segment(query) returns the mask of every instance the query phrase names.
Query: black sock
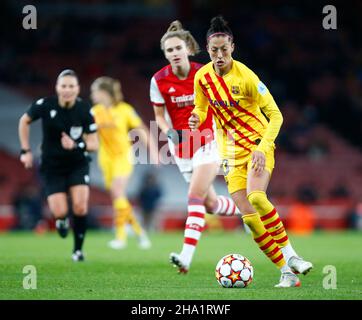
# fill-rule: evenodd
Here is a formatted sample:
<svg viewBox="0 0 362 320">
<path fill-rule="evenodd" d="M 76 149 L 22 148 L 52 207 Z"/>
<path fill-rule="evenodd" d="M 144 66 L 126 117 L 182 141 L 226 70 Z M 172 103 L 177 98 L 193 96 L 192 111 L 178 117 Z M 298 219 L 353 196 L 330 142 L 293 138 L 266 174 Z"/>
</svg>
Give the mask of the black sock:
<svg viewBox="0 0 362 320">
<path fill-rule="evenodd" d="M 87 225 L 86 216 L 78 216 L 74 215 L 73 218 L 73 222 L 74 242 L 74 252 L 78 250 L 82 251 L 82 248 L 84 240 L 87 227 Z"/>
</svg>

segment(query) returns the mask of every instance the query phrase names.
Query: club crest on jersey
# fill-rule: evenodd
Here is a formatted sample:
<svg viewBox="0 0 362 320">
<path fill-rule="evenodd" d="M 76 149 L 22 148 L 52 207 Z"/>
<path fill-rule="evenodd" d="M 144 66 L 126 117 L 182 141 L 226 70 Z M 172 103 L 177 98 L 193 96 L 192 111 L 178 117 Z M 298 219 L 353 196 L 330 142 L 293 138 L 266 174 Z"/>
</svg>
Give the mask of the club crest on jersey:
<svg viewBox="0 0 362 320">
<path fill-rule="evenodd" d="M 83 130 L 83 128 L 81 127 L 71 127 L 70 132 L 70 134 L 71 138 L 75 140 L 81 137 Z"/>
<path fill-rule="evenodd" d="M 50 117 L 53 118 L 56 116 L 57 112 L 57 111 L 53 109 L 54 110 L 50 110 Z"/>
<path fill-rule="evenodd" d="M 240 90 L 239 86 L 231 86 L 231 90 L 232 94 L 236 94 L 234 95 L 240 94 Z"/>
</svg>

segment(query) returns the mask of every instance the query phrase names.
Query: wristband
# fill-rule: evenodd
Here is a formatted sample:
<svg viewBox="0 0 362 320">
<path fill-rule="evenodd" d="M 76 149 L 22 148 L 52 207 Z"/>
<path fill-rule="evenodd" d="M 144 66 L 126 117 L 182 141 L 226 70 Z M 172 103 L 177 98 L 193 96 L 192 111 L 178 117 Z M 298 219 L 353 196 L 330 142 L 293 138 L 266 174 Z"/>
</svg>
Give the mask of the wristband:
<svg viewBox="0 0 362 320">
<path fill-rule="evenodd" d="M 27 153 L 32 151 L 29 149 L 21 149 L 20 151 L 20 155 L 26 154 Z"/>
</svg>

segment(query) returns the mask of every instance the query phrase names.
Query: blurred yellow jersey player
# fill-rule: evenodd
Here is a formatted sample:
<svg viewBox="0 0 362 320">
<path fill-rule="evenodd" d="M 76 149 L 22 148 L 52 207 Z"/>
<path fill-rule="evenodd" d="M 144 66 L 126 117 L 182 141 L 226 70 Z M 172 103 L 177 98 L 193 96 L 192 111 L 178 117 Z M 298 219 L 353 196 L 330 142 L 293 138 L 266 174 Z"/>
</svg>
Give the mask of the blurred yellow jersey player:
<svg viewBox="0 0 362 320">
<path fill-rule="evenodd" d="M 99 133 L 100 145 L 98 157 L 100 166 L 104 175 L 105 185 L 107 189 L 110 189 L 113 179 L 120 176 L 128 176 L 132 173 L 133 167 L 132 163 L 133 161 L 131 151 L 132 147 L 127 133 L 132 129 L 138 128 L 142 125 L 142 121 L 136 113 L 131 105 L 125 102 L 120 102 L 110 108 L 100 104 L 95 105 L 92 110 L 97 124 L 100 128 Z"/>
<path fill-rule="evenodd" d="M 126 227 L 129 222 L 139 239 L 139 243 L 140 247 L 145 249 L 151 246 L 149 239 L 137 220 L 132 211 L 132 207 L 126 196 L 126 188 L 133 169 L 131 153 L 132 148 L 128 134 L 130 130 L 137 129 L 139 137 L 147 146 L 147 135 L 148 131 L 132 106 L 123 101 L 123 97 L 120 84 L 117 80 L 107 77 L 100 77 L 94 81 L 91 87 L 92 95 L 92 99 L 95 104 L 92 110 L 95 120 L 99 129 L 98 133 L 100 142 L 98 158 L 100 167 L 104 177 L 106 187 L 111 193 L 115 215 L 115 223 L 116 235 L 115 239 L 109 242 L 109 246 L 114 249 L 121 249 L 127 246 L 127 236 Z"/>
</svg>

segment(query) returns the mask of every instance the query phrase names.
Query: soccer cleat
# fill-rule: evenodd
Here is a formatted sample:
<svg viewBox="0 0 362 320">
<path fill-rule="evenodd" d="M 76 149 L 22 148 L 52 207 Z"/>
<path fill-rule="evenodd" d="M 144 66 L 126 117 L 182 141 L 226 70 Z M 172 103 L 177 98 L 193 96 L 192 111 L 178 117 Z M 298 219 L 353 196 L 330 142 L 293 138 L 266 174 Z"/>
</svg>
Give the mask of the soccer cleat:
<svg viewBox="0 0 362 320">
<path fill-rule="evenodd" d="M 149 239 L 146 234 L 144 234 L 139 237 L 139 246 L 140 248 L 145 250 L 151 248 L 152 245 Z"/>
<path fill-rule="evenodd" d="M 179 254 L 175 253 L 171 253 L 170 256 L 170 261 L 174 266 L 178 268 L 178 272 L 181 274 L 185 274 L 188 272 L 189 268 L 189 266 L 184 263 L 181 258 Z"/>
<path fill-rule="evenodd" d="M 58 232 L 60 236 L 60 237 L 65 238 L 67 237 L 69 229 L 69 218 L 65 218 L 63 219 L 58 219 L 55 221 L 55 225 Z"/>
<path fill-rule="evenodd" d="M 301 258 L 296 256 L 292 256 L 288 261 L 288 265 L 292 270 L 295 274 L 299 274 L 298 273 L 306 275 L 313 267 L 312 263 L 305 261 Z"/>
<path fill-rule="evenodd" d="M 300 287 L 301 285 L 301 281 L 300 283 L 299 279 L 294 273 L 290 272 L 285 272 L 281 274 L 281 276 L 279 284 L 275 285 L 275 287 L 281 288 L 296 287 Z"/>
<path fill-rule="evenodd" d="M 77 250 L 75 252 L 74 251 L 72 255 L 72 259 L 75 263 L 76 262 L 84 261 L 84 256 L 82 252 L 83 251 Z"/>
<path fill-rule="evenodd" d="M 126 248 L 127 244 L 125 241 L 119 240 L 118 239 L 114 239 L 114 240 L 109 241 L 108 244 L 109 247 L 116 250 L 120 250 Z"/>
</svg>

